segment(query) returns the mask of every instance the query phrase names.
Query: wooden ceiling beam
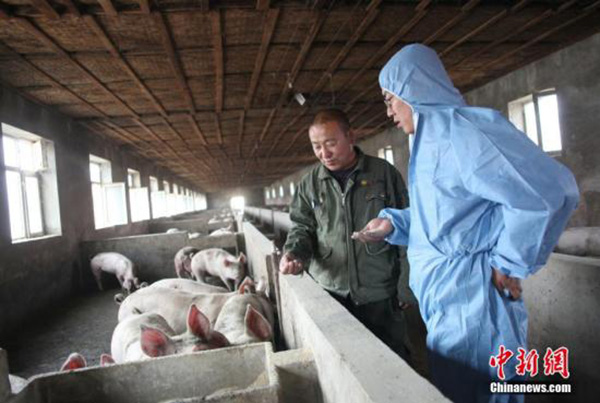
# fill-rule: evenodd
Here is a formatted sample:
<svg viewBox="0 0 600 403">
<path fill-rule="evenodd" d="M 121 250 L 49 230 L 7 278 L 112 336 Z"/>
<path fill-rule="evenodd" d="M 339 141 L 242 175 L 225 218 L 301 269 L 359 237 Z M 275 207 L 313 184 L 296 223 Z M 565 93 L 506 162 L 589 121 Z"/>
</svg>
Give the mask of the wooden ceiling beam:
<svg viewBox="0 0 600 403">
<path fill-rule="evenodd" d="M 356 43 L 364 33 L 371 25 L 379 14 L 379 5 L 381 4 L 381 0 L 372 0 L 367 7 L 368 11 L 365 16 L 361 21 L 358 27 L 354 30 L 353 34 L 333 60 L 317 82 L 313 87 L 310 94 L 314 94 L 320 92 L 327 81 L 332 79 L 332 76 L 339 66 L 346 58 L 349 53 Z"/>
<path fill-rule="evenodd" d="M 328 14 L 322 11 L 317 11 L 313 14 L 315 15 L 313 22 L 297 56 L 287 80 L 281 93 L 277 104 L 269 116 L 258 141 L 253 150 L 252 155 L 254 155 L 267 134 L 274 118 L 277 112 L 281 107 L 287 98 L 287 96 L 293 87 L 294 82 L 312 46 L 312 45 Z"/>
<path fill-rule="evenodd" d="M 485 64 L 476 70 L 485 71 L 492 69 L 491 67 L 501 62 L 514 55 L 552 35 L 586 17 L 600 7 L 600 0 L 597 0 L 596 2 L 589 5 L 576 16 L 567 20 L 551 29 L 533 38 L 522 45 L 512 49 L 499 57 Z"/>
<path fill-rule="evenodd" d="M 149 0 L 137 0 L 140 6 L 140 10 L 141 10 L 143 14 L 149 14 L 151 13 L 151 9 L 150 5 Z"/>
<path fill-rule="evenodd" d="M 492 49 L 495 49 L 499 45 L 506 42 L 520 34 L 529 30 L 536 25 L 550 17 L 566 10 L 577 3 L 578 0 L 570 0 L 561 4 L 556 10 L 550 9 L 546 10 L 537 16 L 531 19 L 517 29 L 510 32 L 496 40 L 482 47 L 478 50 L 470 53 L 460 60 L 446 67 L 449 69 L 455 69 L 462 65 L 468 60 L 474 59 Z"/>
<path fill-rule="evenodd" d="M 181 63 L 177 55 L 171 34 L 163 15 L 159 12 L 153 12 L 152 16 L 156 26 L 161 36 L 162 42 L 172 69 L 175 76 L 181 92 L 188 106 L 190 113 L 195 114 L 195 107 L 192 95 L 186 79 L 184 73 Z"/>
<path fill-rule="evenodd" d="M 111 0 L 98 0 L 98 2 L 106 14 L 112 17 L 116 17 L 118 14 Z"/>
<path fill-rule="evenodd" d="M 270 5 L 270 0 L 257 0 L 256 3 L 256 10 L 262 11 L 267 10 L 269 9 Z"/>
<path fill-rule="evenodd" d="M 466 4 L 461 7 L 458 14 L 429 36 L 425 39 L 422 43 L 426 45 L 430 45 L 432 43 L 462 20 L 469 15 L 472 10 L 479 4 L 481 0 L 469 0 Z"/>
<path fill-rule="evenodd" d="M 117 48 L 110 39 L 104 30 L 99 24 L 95 17 L 91 15 L 84 15 L 83 19 L 100 40 L 109 52 L 118 62 L 123 69 L 133 80 L 135 84 L 150 101 L 162 116 L 167 116 L 167 112 L 150 90 L 133 69 L 126 59 L 122 56 Z"/>
<path fill-rule="evenodd" d="M 222 36 L 221 15 L 219 10 L 209 12 L 210 13 L 212 32 L 213 54 L 215 66 L 215 112 L 219 114 L 223 111 L 224 83 L 224 67 L 223 44 Z"/>
<path fill-rule="evenodd" d="M 244 107 L 246 111 L 250 109 L 256 88 L 258 84 L 271 39 L 279 16 L 279 9 L 272 9 L 267 11 L 263 25 L 263 30 L 260 48 L 257 54 L 248 92 Z"/>
<path fill-rule="evenodd" d="M 488 28 L 494 25 L 505 17 L 520 10 L 528 4 L 532 0 L 522 0 L 518 3 L 511 7 L 501 11 L 493 16 L 482 24 L 473 30 L 464 35 L 445 48 L 444 50 L 439 53 L 440 58 L 442 58 L 452 51 L 454 49 L 478 34 L 484 31 Z"/>
<path fill-rule="evenodd" d="M 221 130 L 220 119 L 218 114 L 216 112 L 213 117 L 214 118 L 215 130 L 217 134 L 217 138 L 218 142 L 219 145 L 223 145 L 223 138 Z"/>
<path fill-rule="evenodd" d="M 47 0 L 30 0 L 32 5 L 43 15 L 49 19 L 55 20 L 60 18 L 60 15 L 52 6 Z"/>
<path fill-rule="evenodd" d="M 242 111 L 240 114 L 238 126 L 238 152 L 240 159 L 242 156 L 242 148 L 241 150 L 242 145 L 244 130 L 245 118 L 246 112 Z"/>
<path fill-rule="evenodd" d="M 60 0 L 60 1 L 67 9 L 68 13 L 69 13 L 77 17 L 81 17 L 81 13 L 79 9 L 72 0 Z"/>
</svg>

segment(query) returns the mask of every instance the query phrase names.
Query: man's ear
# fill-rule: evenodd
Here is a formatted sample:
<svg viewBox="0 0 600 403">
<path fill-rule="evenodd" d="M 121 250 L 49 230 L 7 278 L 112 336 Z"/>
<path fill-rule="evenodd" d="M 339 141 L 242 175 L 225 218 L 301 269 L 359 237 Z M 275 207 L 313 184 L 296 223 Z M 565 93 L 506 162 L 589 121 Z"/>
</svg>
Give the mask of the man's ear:
<svg viewBox="0 0 600 403">
<path fill-rule="evenodd" d="M 349 129 L 347 135 L 351 145 L 354 146 L 355 144 L 355 139 L 356 139 L 354 130 L 353 129 Z"/>
</svg>

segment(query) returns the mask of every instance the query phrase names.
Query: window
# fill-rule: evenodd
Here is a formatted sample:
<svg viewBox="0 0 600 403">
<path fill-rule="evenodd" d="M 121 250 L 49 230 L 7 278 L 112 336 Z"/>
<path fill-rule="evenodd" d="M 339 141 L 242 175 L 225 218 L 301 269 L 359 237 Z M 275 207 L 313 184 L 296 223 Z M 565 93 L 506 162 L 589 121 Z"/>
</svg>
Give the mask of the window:
<svg viewBox="0 0 600 403">
<path fill-rule="evenodd" d="M 282 199 L 284 196 L 284 187 L 281 185 L 280 184 L 279 191 L 279 195 Z"/>
<path fill-rule="evenodd" d="M 269 200 L 270 198 L 270 192 L 268 188 L 265 188 L 265 200 Z"/>
<path fill-rule="evenodd" d="M 243 211 L 245 206 L 245 198 L 242 196 L 236 196 L 231 198 L 230 203 L 231 209 L 234 210 Z"/>
<path fill-rule="evenodd" d="M 196 193 L 194 202 L 195 210 L 206 210 L 207 206 L 206 197 L 205 195 L 200 193 Z"/>
<path fill-rule="evenodd" d="M 391 146 L 387 146 L 378 150 L 378 157 L 384 159 L 390 163 L 390 164 L 394 165 L 394 160 L 392 147 Z"/>
<path fill-rule="evenodd" d="M 128 169 L 128 178 L 129 196 L 131 220 L 133 222 L 137 222 L 149 219 L 150 217 L 150 209 L 148 197 L 148 188 L 144 187 L 141 187 L 141 176 L 139 172 L 132 169 Z"/>
<path fill-rule="evenodd" d="M 290 182 L 290 194 L 292 197 L 295 193 L 295 186 L 294 182 Z"/>
<path fill-rule="evenodd" d="M 165 194 L 169 194 L 170 192 L 170 185 L 168 181 L 163 181 L 163 192 L 164 190 Z"/>
<path fill-rule="evenodd" d="M 53 143 L 36 135 L 3 123 L 1 127 L 4 152 L 4 159 L 11 237 L 13 241 L 18 241 L 30 239 L 52 234 L 60 235 L 61 231 L 59 206 Z"/>
<path fill-rule="evenodd" d="M 541 92 L 532 94 L 517 100 L 510 102 L 508 106 L 510 121 L 519 129 L 525 133 L 534 143 L 542 148 L 546 152 L 554 153 L 562 151 L 562 146 L 559 117 L 557 96 L 555 90 L 551 89 Z"/>
<path fill-rule="evenodd" d="M 271 198 L 274 199 L 276 198 L 275 188 L 271 188 Z"/>
<path fill-rule="evenodd" d="M 98 229 L 110 226 L 125 224 L 127 223 L 127 217 L 125 193 L 125 183 L 112 183 L 111 162 L 90 154 L 90 179 L 92 188 L 93 206 L 94 210 L 95 228 Z"/>
<path fill-rule="evenodd" d="M 157 178 L 150 176 L 151 203 L 151 215 L 153 219 L 162 217 L 166 216 L 166 198 L 165 191 L 159 191 L 159 182 Z"/>
</svg>

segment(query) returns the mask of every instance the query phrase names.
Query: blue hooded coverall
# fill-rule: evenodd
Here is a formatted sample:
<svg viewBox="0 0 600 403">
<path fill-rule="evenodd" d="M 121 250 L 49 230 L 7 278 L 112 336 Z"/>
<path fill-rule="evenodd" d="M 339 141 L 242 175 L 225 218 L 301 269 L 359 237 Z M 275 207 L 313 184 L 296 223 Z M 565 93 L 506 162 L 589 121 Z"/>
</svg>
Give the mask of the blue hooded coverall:
<svg viewBox="0 0 600 403">
<path fill-rule="evenodd" d="M 437 387 L 454 401 L 521 401 L 522 395 L 489 395 L 490 380 L 496 379 L 497 368 L 489 367 L 490 356 L 498 354 L 500 344 L 515 354 L 504 367 L 507 380 L 514 379 L 518 347 L 526 348 L 527 315 L 523 300 L 513 300 L 500 294 L 492 284 L 492 266 L 512 277 L 524 278 L 538 270 L 545 264 L 579 199 L 578 187 L 570 171 L 547 155 L 498 112 L 490 109 L 467 106 L 459 92 L 453 85 L 436 53 L 428 47 L 416 44 L 407 46 L 393 56 L 379 74 L 380 87 L 412 106 L 415 128 L 415 136 L 409 163 L 409 191 L 411 207 L 403 210 L 385 209 L 378 215 L 390 219 L 395 230 L 385 239 L 391 244 L 408 245 L 408 256 L 411 267 L 410 285 L 419 302 L 422 317 L 428 329 L 427 344 L 430 353 L 432 378 Z"/>
</svg>

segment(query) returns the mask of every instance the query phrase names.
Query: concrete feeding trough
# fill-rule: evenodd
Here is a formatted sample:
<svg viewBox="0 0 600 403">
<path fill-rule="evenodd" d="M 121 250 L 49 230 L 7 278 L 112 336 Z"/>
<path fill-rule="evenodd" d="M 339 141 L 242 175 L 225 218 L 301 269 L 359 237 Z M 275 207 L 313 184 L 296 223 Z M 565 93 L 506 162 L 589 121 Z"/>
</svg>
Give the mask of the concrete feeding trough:
<svg viewBox="0 0 600 403">
<path fill-rule="evenodd" d="M 236 401 L 274 403 L 278 401 L 279 379 L 272 360 L 272 348 L 270 343 L 255 344 L 160 358 L 150 360 L 103 367 L 94 367 L 65 372 L 50 373 L 32 377 L 26 387 L 19 393 L 7 398 L 6 403 L 76 403 L 115 403 L 194 402 L 199 401 L 222 402 Z M 6 378 L 7 374 L 3 372 L 2 377 Z"/>
<path fill-rule="evenodd" d="M 268 298 L 276 303 L 278 315 L 278 345 L 284 350 L 273 354 L 271 344 L 265 343 L 162 358 L 107 367 L 95 367 L 64 373 L 54 373 L 34 376 L 23 391 L 7 399 L 9 403 L 34 402 L 170 402 L 209 402 L 354 403 L 396 403 L 401 396 L 405 401 L 438 402 L 448 401 L 436 389 L 371 333 L 313 281 L 309 276 L 279 276 L 277 271 L 279 254 L 275 244 L 248 222 L 242 224 L 243 234 L 236 239 L 236 248 L 245 250 L 249 271 L 256 281 L 266 284 Z M 87 252 L 96 248 L 113 247 L 120 251 L 143 255 L 155 265 L 157 277 L 172 277 L 172 255 L 179 245 L 164 246 L 157 249 L 152 246 L 166 236 L 176 239 L 179 234 L 159 234 L 100 241 L 85 246 Z M 8 370 L 0 370 L 0 388 L 7 383 Z M 169 268 L 166 276 L 159 270 L 163 265 Z"/>
</svg>

